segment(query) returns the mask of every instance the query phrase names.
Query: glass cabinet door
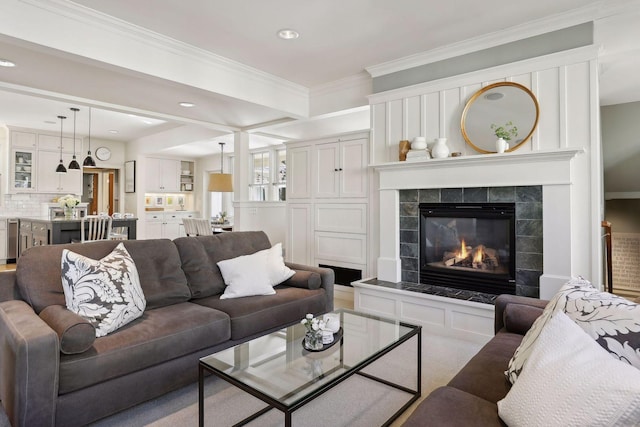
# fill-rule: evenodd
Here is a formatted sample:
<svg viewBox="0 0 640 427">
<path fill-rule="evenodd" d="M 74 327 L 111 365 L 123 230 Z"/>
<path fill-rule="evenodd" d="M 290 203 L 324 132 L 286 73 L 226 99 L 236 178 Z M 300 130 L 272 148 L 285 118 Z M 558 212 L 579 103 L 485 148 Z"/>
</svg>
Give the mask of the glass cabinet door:
<svg viewBox="0 0 640 427">
<path fill-rule="evenodd" d="M 12 167 L 12 190 L 17 191 L 26 191 L 33 190 L 35 185 L 34 176 L 35 178 L 35 152 L 24 150 L 13 150 Z"/>
</svg>

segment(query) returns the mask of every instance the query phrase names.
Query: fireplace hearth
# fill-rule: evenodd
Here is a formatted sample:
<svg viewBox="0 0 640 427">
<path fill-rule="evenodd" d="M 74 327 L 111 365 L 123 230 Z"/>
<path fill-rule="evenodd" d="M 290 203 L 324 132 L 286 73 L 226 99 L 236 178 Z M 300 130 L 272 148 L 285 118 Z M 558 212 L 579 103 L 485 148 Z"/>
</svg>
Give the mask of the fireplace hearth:
<svg viewBox="0 0 640 427">
<path fill-rule="evenodd" d="M 420 210 L 420 283 L 496 294 L 505 293 L 516 294 L 515 261 L 515 203 L 462 203 L 456 204 L 438 203 L 434 204 L 422 203 L 418 206 Z"/>
</svg>

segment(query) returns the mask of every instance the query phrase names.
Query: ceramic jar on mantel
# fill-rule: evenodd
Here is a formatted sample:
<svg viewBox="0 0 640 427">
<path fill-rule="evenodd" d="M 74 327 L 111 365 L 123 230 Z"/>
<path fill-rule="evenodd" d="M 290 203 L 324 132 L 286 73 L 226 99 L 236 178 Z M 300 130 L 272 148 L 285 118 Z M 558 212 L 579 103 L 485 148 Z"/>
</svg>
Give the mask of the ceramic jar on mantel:
<svg viewBox="0 0 640 427">
<path fill-rule="evenodd" d="M 441 158 L 446 158 L 450 155 L 450 150 L 447 144 L 447 138 L 437 138 L 434 145 L 431 150 L 432 157 L 436 159 Z"/>
<path fill-rule="evenodd" d="M 496 142 L 496 152 L 499 153 L 503 153 L 508 150 L 510 148 L 508 143 L 502 138 L 498 138 Z"/>
</svg>

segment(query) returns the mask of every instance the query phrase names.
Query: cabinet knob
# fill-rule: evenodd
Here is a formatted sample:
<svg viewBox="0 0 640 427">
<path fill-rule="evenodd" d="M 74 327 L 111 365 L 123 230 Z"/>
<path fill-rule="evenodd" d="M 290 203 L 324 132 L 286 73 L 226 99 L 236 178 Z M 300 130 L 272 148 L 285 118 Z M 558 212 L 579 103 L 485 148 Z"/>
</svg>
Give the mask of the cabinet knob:
<svg viewBox="0 0 640 427">
<path fill-rule="evenodd" d="M 339 169 L 337 168 L 335 168 L 334 171 L 339 171 Z"/>
</svg>

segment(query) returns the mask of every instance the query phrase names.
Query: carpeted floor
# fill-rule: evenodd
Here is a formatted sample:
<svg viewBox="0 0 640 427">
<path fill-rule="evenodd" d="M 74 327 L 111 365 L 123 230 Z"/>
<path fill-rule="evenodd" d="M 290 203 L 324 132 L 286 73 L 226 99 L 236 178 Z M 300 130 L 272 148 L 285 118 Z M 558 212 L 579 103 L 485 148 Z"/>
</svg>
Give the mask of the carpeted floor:
<svg viewBox="0 0 640 427">
<path fill-rule="evenodd" d="M 300 409 L 293 414 L 293 424 L 297 426 L 358 426 L 367 427 L 380 425 L 407 401 L 407 395 L 368 379 L 356 375 Z M 148 402 L 95 423 L 93 427 L 132 426 L 184 427 L 198 425 L 198 396 L 197 383 Z M 438 386 L 446 384 L 455 374 L 479 349 L 481 345 L 452 338 L 428 334 L 423 331 L 422 344 L 422 399 Z M 215 377 L 207 377 L 205 408 L 206 425 L 216 426 L 230 426 L 265 406 L 261 401 Z M 367 372 L 384 377 L 411 387 L 415 387 L 415 338 L 367 368 Z M 256 427 L 284 426 L 284 417 L 279 411 L 273 410 L 248 425 Z M 399 426 L 413 410 L 418 401 L 392 425 Z"/>
</svg>

